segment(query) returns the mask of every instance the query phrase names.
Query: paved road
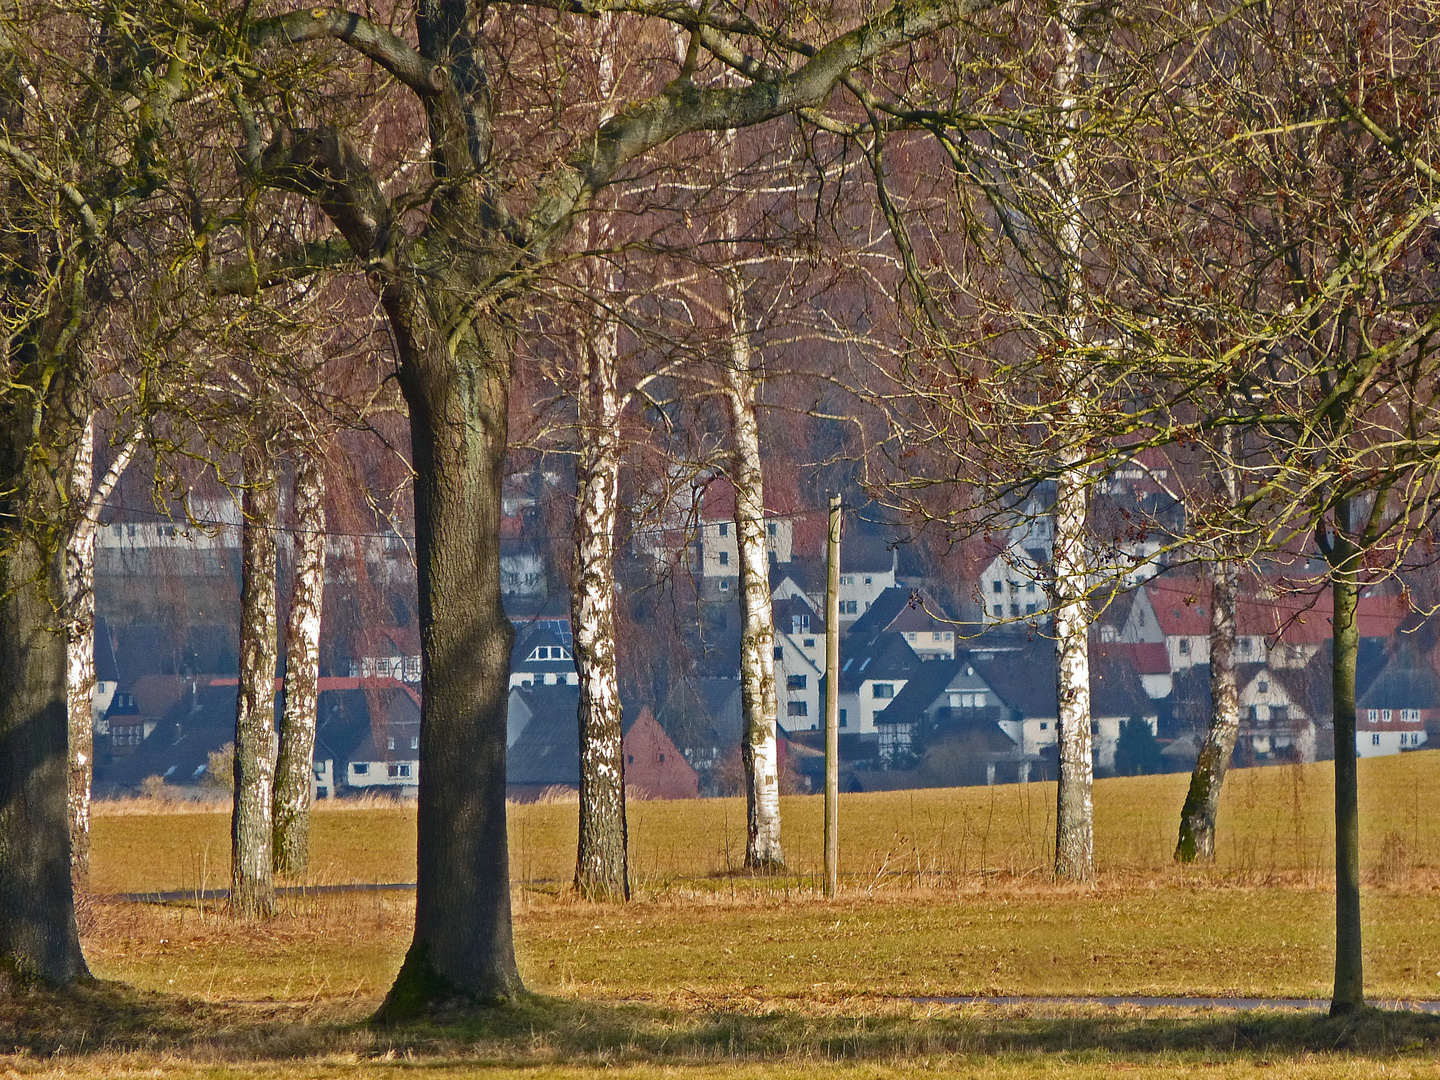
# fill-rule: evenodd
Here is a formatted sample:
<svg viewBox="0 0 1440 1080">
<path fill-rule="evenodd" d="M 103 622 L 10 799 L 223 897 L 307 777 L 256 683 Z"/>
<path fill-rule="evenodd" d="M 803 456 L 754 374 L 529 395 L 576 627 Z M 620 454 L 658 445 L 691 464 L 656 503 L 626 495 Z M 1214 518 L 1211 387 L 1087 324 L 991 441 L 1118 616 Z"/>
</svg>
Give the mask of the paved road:
<svg viewBox="0 0 1440 1080">
<path fill-rule="evenodd" d="M 1222 1009 L 1233 1010 L 1279 1009 L 1328 1010 L 1331 1004 L 1327 999 L 1237 997 L 1091 996 L 936 996 L 907 999 L 919 1003 L 950 1004 L 976 1004 L 1009 1006 L 1072 1005 L 1113 1007 Z M 1369 1002 L 1373 1007 L 1399 1011 L 1415 1011 L 1440 1014 L 1440 1000 L 1377 1000 Z"/>
<path fill-rule="evenodd" d="M 159 904 L 198 900 L 227 900 L 231 890 L 225 889 L 192 890 L 110 894 L 102 898 L 123 902 Z M 415 891 L 416 883 L 357 883 L 309 886 L 295 886 L 279 887 L 275 891 L 278 896 L 301 896 L 353 892 L 399 891 Z"/>
</svg>

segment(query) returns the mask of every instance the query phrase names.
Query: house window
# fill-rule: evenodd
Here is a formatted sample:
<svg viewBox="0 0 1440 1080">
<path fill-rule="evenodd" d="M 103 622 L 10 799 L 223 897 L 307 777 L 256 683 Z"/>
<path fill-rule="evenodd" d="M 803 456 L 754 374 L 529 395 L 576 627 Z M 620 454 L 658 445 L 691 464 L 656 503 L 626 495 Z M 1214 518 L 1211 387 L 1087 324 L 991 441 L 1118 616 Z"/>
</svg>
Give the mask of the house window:
<svg viewBox="0 0 1440 1080">
<path fill-rule="evenodd" d="M 1269 688 L 1268 681 L 1261 679 L 1258 684 L 1258 691 L 1261 693 L 1268 693 Z"/>
<path fill-rule="evenodd" d="M 783 660 L 784 655 L 783 647 L 778 646 L 774 648 L 774 660 Z"/>
<path fill-rule="evenodd" d="M 666 759 L 664 753 L 660 753 L 658 759 L 660 763 L 664 763 Z"/>
<path fill-rule="evenodd" d="M 847 726 L 847 714 L 848 710 L 844 709 L 839 709 L 839 721 L 838 726 L 843 728 Z"/>
<path fill-rule="evenodd" d="M 729 552 L 723 550 L 719 552 L 718 559 L 720 565 L 725 566 L 729 566 Z"/>
<path fill-rule="evenodd" d="M 992 593 L 999 594 L 1003 592 L 1003 586 L 1001 581 L 995 580 L 992 584 Z"/>
<path fill-rule="evenodd" d="M 1098 722 L 1092 720 L 1091 727 L 1092 736 L 1099 734 L 1099 729 L 1100 727 Z"/>
<path fill-rule="evenodd" d="M 815 645 L 815 639 L 811 638 L 806 638 L 804 641 L 804 648 L 813 648 Z"/>
<path fill-rule="evenodd" d="M 418 750 L 418 742 L 419 744 L 418 736 L 412 736 L 411 741 L 411 750 Z"/>
<path fill-rule="evenodd" d="M 777 523 L 773 522 L 769 522 L 767 525 L 767 532 L 770 537 L 774 537 L 777 536 L 778 528 Z"/>
<path fill-rule="evenodd" d="M 847 614 L 852 615 L 858 614 L 858 601 L 854 600 L 843 600 L 839 602 L 839 608 L 840 614 L 845 615 Z"/>
<path fill-rule="evenodd" d="M 1367 712 L 1367 719 L 1371 722 L 1378 722 L 1379 718 L 1379 710 L 1375 709 L 1369 709 Z"/>
<path fill-rule="evenodd" d="M 1010 612 L 1012 616 L 1018 616 L 1020 613 L 1020 606 L 1017 602 L 1010 605 Z"/>
<path fill-rule="evenodd" d="M 865 576 L 864 581 L 865 585 L 870 585 L 874 582 L 871 576 Z"/>
<path fill-rule="evenodd" d="M 1031 615 L 1035 614 L 1037 610 L 1037 604 L 1031 603 L 1026 605 L 1026 614 Z"/>
<path fill-rule="evenodd" d="M 355 775 L 368 775 L 369 771 L 369 762 L 357 762 L 352 764 L 352 770 Z"/>
<path fill-rule="evenodd" d="M 1420 720 L 1419 709 L 1401 709 L 1400 714 L 1401 720 L 1405 722 L 1417 722 Z"/>
<path fill-rule="evenodd" d="M 722 580 L 719 585 L 720 591 L 729 591 L 730 587 L 730 583 L 728 579 L 726 580 Z"/>
<path fill-rule="evenodd" d="M 1381 741 L 1379 733 L 1372 734 L 1372 745 L 1379 746 Z"/>
<path fill-rule="evenodd" d="M 995 617 L 1003 617 L 1003 605 L 997 604 L 993 606 L 992 612 Z"/>
<path fill-rule="evenodd" d="M 388 776 L 392 778 L 399 776 L 399 766 L 395 764 L 390 764 L 388 767 Z"/>
<path fill-rule="evenodd" d="M 932 640 L 938 642 L 944 640 L 944 635 L 940 632 L 932 632 Z"/>
<path fill-rule="evenodd" d="M 790 701 L 787 706 L 787 715 L 791 717 L 804 717 L 808 716 L 808 704 L 803 701 Z"/>
<path fill-rule="evenodd" d="M 395 740 L 392 736 L 387 739 L 387 749 L 393 751 L 395 748 Z"/>
<path fill-rule="evenodd" d="M 411 765 L 407 763 L 402 763 L 399 767 L 399 775 L 402 777 L 409 777 L 411 774 Z"/>
<path fill-rule="evenodd" d="M 1190 651 L 1190 643 L 1187 639 L 1182 638 L 1178 644 L 1178 651 L 1180 655 L 1188 655 Z"/>
<path fill-rule="evenodd" d="M 1250 652 L 1253 644 L 1249 638 L 1241 638 L 1239 642 L 1239 647 L 1242 652 Z"/>
<path fill-rule="evenodd" d="M 1381 709 L 1381 722 L 1388 723 L 1392 721 L 1392 710 L 1388 709 Z"/>
<path fill-rule="evenodd" d="M 809 632 L 810 624 L 810 618 L 809 614 L 797 614 L 792 616 L 792 634 L 803 634 Z"/>
<path fill-rule="evenodd" d="M 724 537 L 729 535 L 729 522 L 721 522 L 719 525 L 719 535 Z"/>
<path fill-rule="evenodd" d="M 1033 581 L 1027 583 L 1025 589 L 1027 594 L 1035 594 L 1035 584 Z"/>
<path fill-rule="evenodd" d="M 627 764 L 634 765 L 634 755 L 627 755 Z"/>
<path fill-rule="evenodd" d="M 807 675 L 803 674 L 797 675 L 789 675 L 787 678 L 787 690 L 794 691 L 807 689 Z"/>
<path fill-rule="evenodd" d="M 872 686 L 872 697 L 875 699 L 890 699 L 894 697 L 894 683 L 874 683 Z"/>
<path fill-rule="evenodd" d="M 1048 722 L 1042 721 L 1040 724 L 1040 730 L 1044 731 L 1048 730 Z"/>
</svg>

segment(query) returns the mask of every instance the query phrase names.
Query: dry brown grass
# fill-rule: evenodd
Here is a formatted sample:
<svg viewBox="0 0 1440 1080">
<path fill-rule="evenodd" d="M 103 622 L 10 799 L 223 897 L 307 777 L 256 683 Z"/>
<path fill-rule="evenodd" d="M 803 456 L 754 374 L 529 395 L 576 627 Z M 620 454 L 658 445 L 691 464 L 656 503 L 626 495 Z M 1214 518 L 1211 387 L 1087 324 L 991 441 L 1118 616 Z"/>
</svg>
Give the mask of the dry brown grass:
<svg viewBox="0 0 1440 1080">
<path fill-rule="evenodd" d="M 159 995 L 86 1028 L 111 1048 L 83 1059 L 86 1075 L 376 1075 L 420 1067 L 438 1075 L 504 1070 L 529 1075 L 587 1075 L 601 1068 L 644 1077 L 773 1077 L 806 1074 L 901 1076 L 930 1071 L 980 1077 L 1097 1076 L 1132 1070 L 1237 1077 L 1262 1065 L 1271 1076 L 1436 1075 L 1437 1021 L 1365 1018 L 1352 1028 L 1314 1015 L 1245 1016 L 1059 1009 L 1005 1010 L 912 1005 L 910 997 L 997 993 L 1323 996 L 1329 987 L 1331 939 L 1329 768 L 1322 765 L 1233 772 L 1221 810 L 1221 854 L 1214 868 L 1177 868 L 1169 858 L 1184 776 L 1103 781 L 1096 787 L 1100 884 L 1091 890 L 1053 884 L 1048 877 L 1053 784 L 843 797 L 844 895 L 829 903 L 817 896 L 820 804 L 814 797 L 783 801 L 790 874 L 752 879 L 740 874 L 743 801 L 636 802 L 630 809 L 637 902 L 619 907 L 579 903 L 568 890 L 576 828 L 573 803 L 511 807 L 517 946 L 527 984 L 544 995 L 497 1014 L 393 1034 L 354 1027 L 378 1002 L 407 947 L 414 897 L 395 893 L 352 893 L 287 899 L 273 922 L 233 923 L 216 904 L 136 905 L 98 901 L 89 907 L 85 948 L 96 973 Z M 1426 795 L 1440 780 L 1440 751 L 1362 762 L 1367 982 L 1373 996 L 1440 998 L 1440 832 Z M 94 886 L 100 892 L 221 887 L 228 877 L 228 819 L 213 808 L 135 803 L 102 809 L 96 818 Z M 414 880 L 414 807 L 379 800 L 323 804 L 314 821 L 314 883 Z M 71 1018 L 14 1038 L 38 1051 L 91 1022 Z M 44 1071 L 39 1058 L 19 1058 L 19 1071 Z"/>
</svg>

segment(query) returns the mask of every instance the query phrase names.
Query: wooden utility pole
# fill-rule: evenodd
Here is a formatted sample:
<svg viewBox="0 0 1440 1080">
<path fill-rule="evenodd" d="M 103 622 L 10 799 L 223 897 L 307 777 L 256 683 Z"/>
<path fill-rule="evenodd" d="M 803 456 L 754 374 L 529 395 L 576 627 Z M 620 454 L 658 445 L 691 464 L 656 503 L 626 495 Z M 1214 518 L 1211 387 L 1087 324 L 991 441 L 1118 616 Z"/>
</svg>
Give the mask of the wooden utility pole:
<svg viewBox="0 0 1440 1080">
<path fill-rule="evenodd" d="M 825 708 L 825 786 L 824 793 L 825 897 L 834 898 L 838 888 L 838 739 L 839 717 L 838 707 L 839 661 L 839 605 L 840 547 L 842 523 L 841 495 L 835 493 L 830 500 L 827 554 Z"/>
</svg>

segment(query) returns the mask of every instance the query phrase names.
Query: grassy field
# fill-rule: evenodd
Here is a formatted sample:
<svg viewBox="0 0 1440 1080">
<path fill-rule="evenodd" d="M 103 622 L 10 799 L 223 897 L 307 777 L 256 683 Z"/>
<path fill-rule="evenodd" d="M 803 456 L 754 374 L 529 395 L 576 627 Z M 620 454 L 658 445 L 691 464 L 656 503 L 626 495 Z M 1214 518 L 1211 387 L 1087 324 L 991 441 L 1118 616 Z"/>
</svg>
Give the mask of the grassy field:
<svg viewBox="0 0 1440 1080">
<path fill-rule="evenodd" d="M 1327 995 L 1331 961 L 1329 766 L 1238 770 L 1226 785 L 1219 859 L 1212 869 L 1177 868 L 1169 858 L 1184 776 L 1101 780 L 1096 795 L 1100 883 L 1092 890 L 1053 885 L 1048 876 L 1053 784 L 842 797 L 843 895 L 833 902 L 818 896 L 819 799 L 783 801 L 789 876 L 755 879 L 742 876 L 744 807 L 740 799 L 632 804 L 631 831 L 637 901 L 621 908 L 578 903 L 568 894 L 577 807 L 563 804 L 511 808 L 517 946 L 528 987 L 540 995 L 499 1016 L 395 1033 L 364 1027 L 407 947 L 414 902 L 407 893 L 351 893 L 288 899 L 278 920 L 236 924 L 216 904 L 135 905 L 102 898 L 115 892 L 223 887 L 228 877 L 228 817 L 220 812 L 141 813 L 147 807 L 99 807 L 95 821 L 94 892 L 83 913 L 86 951 L 96 975 L 136 987 L 91 1020 L 12 1021 L 21 1072 L 50 1067 L 41 1060 L 78 1024 L 107 1049 L 84 1059 L 89 1075 L 370 1075 L 422 1068 L 429 1074 L 584 1075 L 601 1068 L 638 1077 L 908 1076 L 915 1073 L 1094 1076 L 1138 1069 L 1161 1075 L 1240 1076 L 1267 1062 L 1269 1076 L 1440 1075 L 1440 1020 L 1374 1014 L 1349 1023 L 1311 1015 L 953 1007 L 908 999 L 965 994 Z M 1440 835 L 1429 795 L 1440 780 L 1440 751 L 1362 762 L 1367 979 L 1372 997 L 1440 997 Z M 326 805 L 314 816 L 315 883 L 413 880 L 414 812 L 409 807 Z"/>
</svg>

